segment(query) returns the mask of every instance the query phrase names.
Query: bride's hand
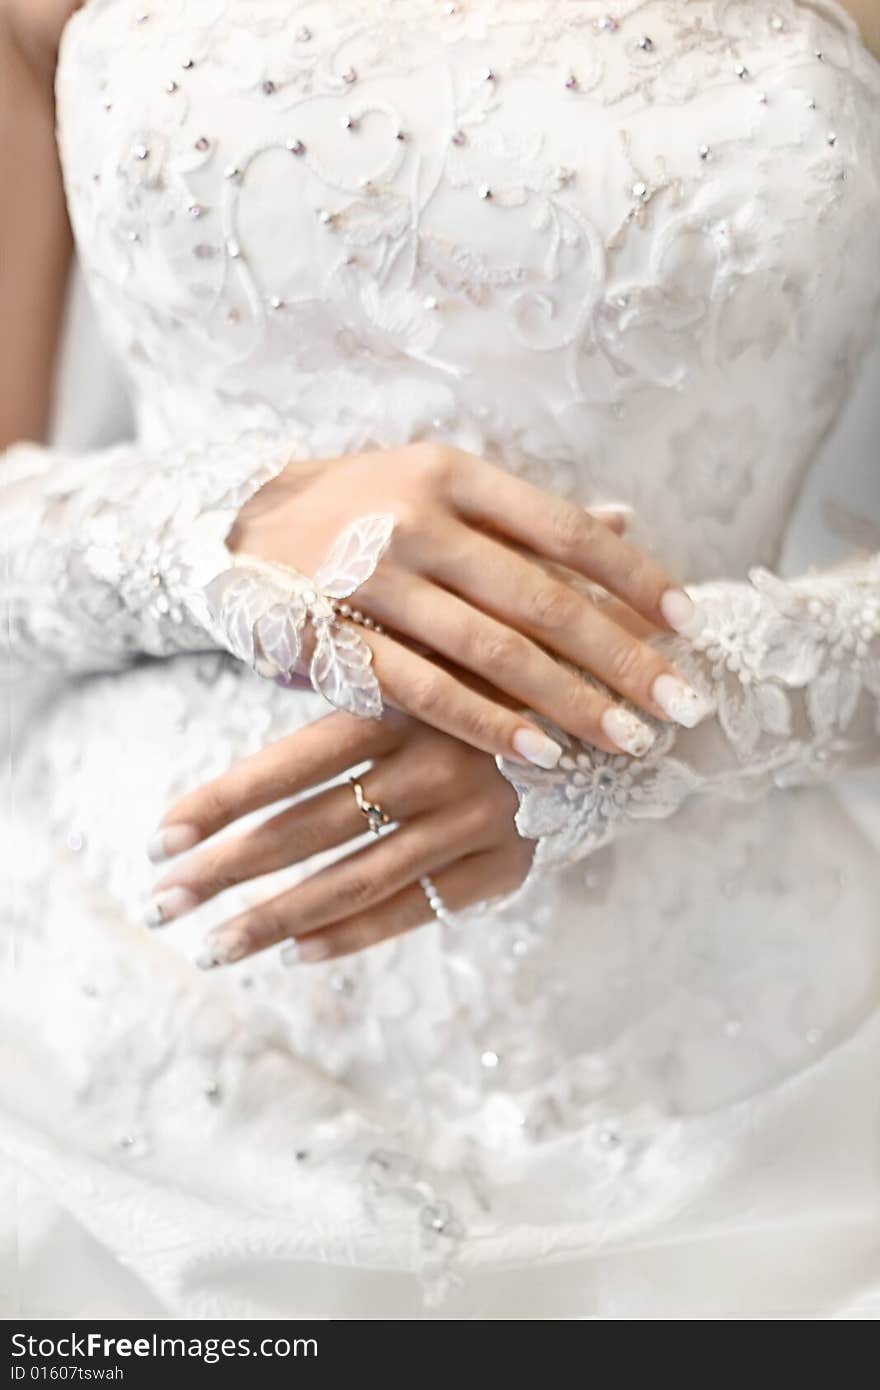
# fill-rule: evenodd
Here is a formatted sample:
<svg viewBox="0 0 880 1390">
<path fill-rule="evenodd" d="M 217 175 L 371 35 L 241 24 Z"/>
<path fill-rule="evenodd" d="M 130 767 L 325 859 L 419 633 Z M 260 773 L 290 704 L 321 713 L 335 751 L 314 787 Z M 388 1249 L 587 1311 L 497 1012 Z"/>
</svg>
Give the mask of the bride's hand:
<svg viewBox="0 0 880 1390">
<path fill-rule="evenodd" d="M 236 764 L 225 774 L 184 797 L 167 813 L 149 851 L 154 860 L 193 847 L 248 814 L 318 786 L 369 759 L 372 765 L 361 777 L 363 797 L 395 818 L 398 826 L 296 886 L 241 913 L 211 933 L 198 963 L 205 968 L 232 962 L 286 940 L 285 961 L 312 962 L 349 954 L 428 922 L 436 911 L 420 881 L 427 877 L 449 912 L 514 891 L 525 880 L 535 847 L 518 835 L 513 821 L 518 799 L 490 757 L 399 714 L 371 722 L 337 712 Z M 246 832 L 223 839 L 186 857 L 159 883 L 147 920 L 157 927 L 234 886 L 362 838 L 369 825 L 351 784 L 346 782 L 307 797 Z"/>
<path fill-rule="evenodd" d="M 598 585 L 655 628 L 692 631 L 698 620 L 692 602 L 658 565 L 621 539 L 608 522 L 478 459 L 442 445 L 418 444 L 314 465 L 292 465 L 244 508 L 228 542 L 233 550 L 313 574 L 339 531 L 359 517 L 383 512 L 395 517 L 391 544 L 372 576 L 357 589 L 352 604 L 407 643 L 385 634 L 365 633 L 381 690 L 393 705 L 481 750 L 553 767 L 560 753 L 558 745 L 509 706 L 527 706 L 571 734 L 609 751 L 644 755 L 655 737 L 644 721 L 558 663 L 561 657 L 653 716 L 693 726 L 708 710 L 661 654 L 567 581 L 559 566 Z M 411 649 L 417 643 L 461 671 L 463 679 Z M 500 693 L 500 702 L 486 696 L 485 686 Z M 484 685 L 482 693 L 472 688 L 473 676 Z"/>
</svg>

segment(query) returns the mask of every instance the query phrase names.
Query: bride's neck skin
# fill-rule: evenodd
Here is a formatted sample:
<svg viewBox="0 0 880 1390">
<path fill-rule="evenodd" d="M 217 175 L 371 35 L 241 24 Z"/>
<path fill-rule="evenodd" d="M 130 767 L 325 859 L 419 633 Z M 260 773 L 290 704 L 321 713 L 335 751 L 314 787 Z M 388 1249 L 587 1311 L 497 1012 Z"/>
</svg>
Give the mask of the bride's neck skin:
<svg viewBox="0 0 880 1390">
<path fill-rule="evenodd" d="M 859 25 L 864 43 L 873 54 L 880 59 L 880 0 L 841 0 L 842 7 L 849 12 Z"/>
</svg>

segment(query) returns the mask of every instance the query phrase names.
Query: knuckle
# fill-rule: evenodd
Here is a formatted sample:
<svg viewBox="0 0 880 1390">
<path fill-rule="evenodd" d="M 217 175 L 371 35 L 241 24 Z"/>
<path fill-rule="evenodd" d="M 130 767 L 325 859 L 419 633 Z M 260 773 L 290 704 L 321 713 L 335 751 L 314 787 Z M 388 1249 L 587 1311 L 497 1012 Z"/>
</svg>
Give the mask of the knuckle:
<svg viewBox="0 0 880 1390">
<path fill-rule="evenodd" d="M 450 799 L 460 788 L 463 777 L 463 763 L 456 758 L 450 757 L 441 760 L 433 768 L 430 775 L 430 787 L 432 795 L 444 801 Z"/>
<path fill-rule="evenodd" d="M 587 530 L 586 517 L 571 505 L 560 505 L 553 510 L 551 524 L 553 539 L 559 551 L 568 556 L 572 555 L 584 542 Z"/>
<path fill-rule="evenodd" d="M 576 594 L 561 584 L 547 583 L 538 586 L 528 598 L 528 609 L 531 622 L 540 629 L 557 630 L 571 627 L 575 620 L 577 603 Z"/>
<path fill-rule="evenodd" d="M 614 683 L 630 687 L 636 683 L 643 670 L 643 657 L 642 648 L 637 643 L 622 642 L 611 651 L 609 662 L 609 670 Z"/>
<path fill-rule="evenodd" d="M 205 785 L 201 791 L 201 808 L 200 813 L 201 821 L 213 824 L 225 822 L 230 813 L 231 805 L 231 798 L 229 793 L 228 784 L 225 780 L 219 779 Z"/>
<path fill-rule="evenodd" d="M 416 469 L 424 479 L 436 484 L 442 484 L 448 481 L 452 471 L 453 457 L 449 448 L 440 442 L 431 440 L 421 442 L 413 446 L 413 461 Z"/>
<path fill-rule="evenodd" d="M 350 875 L 346 882 L 340 896 L 347 905 L 356 908 L 369 902 L 375 890 L 374 880 L 371 876 L 363 872 Z"/>
<path fill-rule="evenodd" d="M 411 694 L 412 708 L 422 715 L 431 715 L 437 712 L 443 701 L 443 684 L 438 674 L 431 671 L 419 675 L 413 683 Z"/>
<path fill-rule="evenodd" d="M 478 745 L 501 748 L 507 746 L 506 728 L 503 716 L 491 706 L 487 709 L 480 705 L 475 705 L 467 711 L 462 723 L 469 737 Z"/>
<path fill-rule="evenodd" d="M 478 632 L 473 639 L 473 658 L 481 670 L 493 673 L 506 672 L 514 668 L 525 658 L 526 643 L 514 633 L 502 629 L 486 633 Z"/>
</svg>

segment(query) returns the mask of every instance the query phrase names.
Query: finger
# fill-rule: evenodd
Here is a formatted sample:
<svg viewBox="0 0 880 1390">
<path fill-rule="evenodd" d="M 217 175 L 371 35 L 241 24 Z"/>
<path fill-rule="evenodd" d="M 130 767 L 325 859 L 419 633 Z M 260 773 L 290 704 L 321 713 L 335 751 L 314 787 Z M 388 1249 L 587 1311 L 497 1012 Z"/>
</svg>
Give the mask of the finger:
<svg viewBox="0 0 880 1390">
<path fill-rule="evenodd" d="M 361 719 L 353 715 L 335 712 L 235 764 L 229 771 L 195 789 L 176 802 L 165 815 L 148 847 L 149 857 L 156 863 L 190 848 L 246 814 L 332 779 L 358 762 L 389 753 L 398 743 L 401 735 L 393 715 L 380 721 Z"/>
<path fill-rule="evenodd" d="M 281 951 L 285 965 L 316 963 L 355 953 L 430 922 L 436 914 L 429 904 L 426 892 L 419 883 L 413 883 L 379 903 L 345 920 L 293 941 Z M 458 912 L 481 901 L 513 893 L 525 880 L 534 846 L 523 840 L 519 845 L 473 854 L 432 875 L 432 881 L 448 912 Z"/>
<path fill-rule="evenodd" d="M 201 965 L 232 963 L 291 936 L 298 937 L 370 908 L 405 888 L 408 884 L 473 851 L 487 848 L 497 831 L 481 802 L 448 807 L 417 819 L 325 869 L 291 889 L 245 911 L 209 935 Z"/>
<path fill-rule="evenodd" d="M 371 631 L 363 634 L 374 655 L 373 666 L 384 696 L 395 706 L 433 728 L 453 736 L 472 747 L 495 756 L 503 755 L 544 768 L 555 767 L 563 749 L 534 723 L 502 704 L 471 689 L 461 680 L 387 635 Z"/>
<path fill-rule="evenodd" d="M 709 713 L 705 700 L 693 690 L 662 653 L 616 621 L 612 614 L 525 556 L 491 538 L 471 532 L 470 542 L 462 545 L 454 524 L 446 535 L 438 533 L 437 541 L 426 555 L 424 565 L 437 582 L 463 596 L 513 630 L 526 634 L 603 682 L 609 688 L 657 718 L 672 720 L 691 728 Z M 609 736 L 616 740 L 619 731 L 631 743 L 644 744 L 649 730 L 623 727 L 632 722 L 613 712 L 617 707 L 605 702 L 598 710 L 605 736 L 604 742 L 592 732 L 583 733 L 558 720 L 564 728 L 607 748 Z M 633 753 L 635 748 L 617 743 L 613 750 Z M 592 719 L 597 713 L 594 701 L 589 714 Z"/>
<path fill-rule="evenodd" d="M 306 860 L 359 838 L 370 831 L 351 784 L 345 782 L 302 800 L 240 836 L 220 840 L 182 861 L 158 884 L 147 917 L 149 925 L 162 926 L 230 888 Z M 444 788 L 441 781 L 426 765 L 427 756 L 418 742 L 379 760 L 361 779 L 365 795 L 389 814 L 393 821 L 407 821 L 435 805 Z"/>
<path fill-rule="evenodd" d="M 477 462 L 463 455 L 461 465 L 450 470 L 451 500 L 462 517 L 493 527 L 542 556 L 567 566 L 598 583 L 650 621 L 690 636 L 698 629 L 698 611 L 690 598 L 655 561 L 614 534 L 612 530 L 578 504 L 552 495 L 492 464 Z"/>
<path fill-rule="evenodd" d="M 398 631 L 422 641 L 428 634 L 432 647 L 440 655 L 483 678 L 491 686 L 550 719 L 560 728 L 609 752 L 641 756 L 653 745 L 655 735 L 649 726 L 605 694 L 565 667 L 518 630 L 522 622 L 500 622 L 421 576 L 389 573 L 383 586 L 373 591 L 370 613 L 385 622 L 394 622 Z M 596 611 L 593 605 L 555 580 L 542 581 L 534 567 L 522 562 L 524 569 L 530 569 L 534 580 L 558 587 L 584 635 L 581 665 L 587 665 L 603 678 L 620 676 L 607 682 L 655 714 L 661 714 L 650 693 L 655 678 L 671 669 L 659 653 L 644 645 Z"/>
</svg>

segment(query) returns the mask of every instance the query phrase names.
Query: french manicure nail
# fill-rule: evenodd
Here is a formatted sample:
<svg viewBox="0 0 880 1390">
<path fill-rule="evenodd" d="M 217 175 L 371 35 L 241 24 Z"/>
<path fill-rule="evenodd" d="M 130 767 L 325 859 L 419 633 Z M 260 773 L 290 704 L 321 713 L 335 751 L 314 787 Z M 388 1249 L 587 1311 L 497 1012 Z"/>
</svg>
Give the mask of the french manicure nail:
<svg viewBox="0 0 880 1390">
<path fill-rule="evenodd" d="M 218 967 L 224 963 L 212 950 L 204 950 L 195 958 L 194 963 L 197 968 L 204 971 L 213 969 Z"/>
<path fill-rule="evenodd" d="M 242 959 L 248 954 L 249 944 L 245 936 L 236 934 L 225 934 L 219 932 L 209 938 L 206 944 L 206 951 L 221 964 L 232 964 Z"/>
<path fill-rule="evenodd" d="M 593 516 L 603 520 L 607 519 L 618 520 L 622 530 L 626 529 L 633 515 L 633 508 L 624 503 L 616 504 L 612 503 L 597 506 L 593 506 L 588 509 Z"/>
<path fill-rule="evenodd" d="M 563 751 L 560 745 L 539 731 L 528 728 L 522 728 L 515 733 L 512 742 L 513 749 L 526 761 L 541 768 L 549 770 L 556 767 Z"/>
<path fill-rule="evenodd" d="M 623 751 L 635 757 L 644 756 L 655 742 L 655 734 L 648 725 L 630 711 L 620 706 L 612 706 L 607 709 L 601 718 L 601 726 L 607 737 Z"/>
<path fill-rule="evenodd" d="M 156 894 L 143 914 L 146 924 L 151 927 L 160 927 L 194 909 L 198 904 L 198 898 L 190 890 L 177 886 Z"/>
<path fill-rule="evenodd" d="M 306 935 L 290 943 L 295 955 L 291 951 L 292 959 L 284 961 L 286 964 L 303 963 L 316 963 L 327 959 L 331 953 L 331 947 L 322 934 L 317 933 L 310 935 Z M 285 948 L 288 952 L 291 948 Z"/>
<path fill-rule="evenodd" d="M 671 629 L 683 636 L 695 637 L 703 628 L 705 621 L 704 615 L 687 593 L 682 589 L 671 588 L 665 592 L 660 601 L 660 612 Z"/>
<path fill-rule="evenodd" d="M 160 828 L 150 839 L 147 846 L 147 856 L 153 863 L 161 863 L 195 846 L 201 838 L 200 832 L 196 826 L 188 824 L 179 824 Z"/>
<path fill-rule="evenodd" d="M 300 959 L 299 943 L 295 940 L 291 940 L 284 945 L 280 952 L 280 957 L 282 964 L 286 967 L 292 967 L 299 963 Z"/>
<path fill-rule="evenodd" d="M 652 689 L 652 696 L 655 702 L 671 720 L 686 728 L 694 728 L 712 712 L 712 706 L 710 702 L 685 682 L 665 672 L 655 680 Z"/>
</svg>

